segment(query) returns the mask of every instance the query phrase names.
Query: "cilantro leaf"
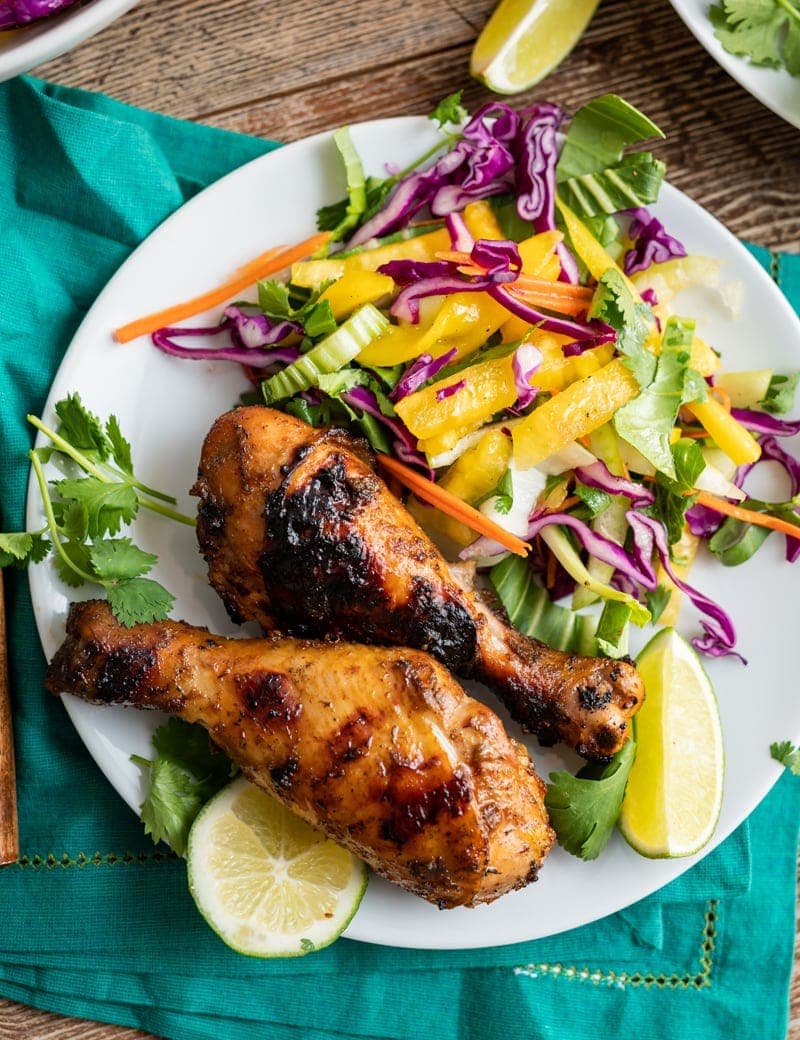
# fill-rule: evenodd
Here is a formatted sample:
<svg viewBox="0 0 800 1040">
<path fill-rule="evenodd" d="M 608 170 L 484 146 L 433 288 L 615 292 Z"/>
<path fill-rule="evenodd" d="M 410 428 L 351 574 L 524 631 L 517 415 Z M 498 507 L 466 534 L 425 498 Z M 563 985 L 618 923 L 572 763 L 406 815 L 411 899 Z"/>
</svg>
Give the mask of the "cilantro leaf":
<svg viewBox="0 0 800 1040">
<path fill-rule="evenodd" d="M 671 317 L 665 326 L 661 352 L 658 357 L 652 382 L 641 390 L 636 397 L 618 410 L 613 421 L 617 433 L 630 444 L 660 472 L 675 481 L 676 473 L 669 439 L 684 393 L 686 375 L 695 325 L 693 321 Z"/>
<path fill-rule="evenodd" d="M 447 124 L 460 125 L 468 116 L 468 112 L 461 103 L 463 90 L 458 90 L 440 101 L 428 118 L 437 123 L 442 130 Z"/>
<path fill-rule="evenodd" d="M 574 776 L 565 770 L 550 774 L 545 803 L 560 844 L 570 853 L 585 860 L 595 859 L 606 845 L 618 818 L 628 778 L 636 753 L 635 741 L 631 737 L 605 767 L 591 764 Z"/>
<path fill-rule="evenodd" d="M 665 586 L 661 585 L 657 585 L 656 589 L 652 590 L 646 591 L 645 596 L 646 604 L 652 615 L 651 621 L 654 625 L 661 616 L 669 601 L 671 596 L 671 590 Z"/>
<path fill-rule="evenodd" d="M 110 454 L 111 446 L 99 419 L 84 406 L 78 393 L 73 393 L 56 403 L 55 410 L 61 422 L 57 431 L 63 439 L 82 452 L 96 452 L 100 459 L 106 459 Z"/>
<path fill-rule="evenodd" d="M 496 487 L 489 497 L 496 496 L 494 502 L 494 508 L 496 512 L 502 515 L 508 514 L 513 506 L 514 499 L 513 488 L 513 480 L 511 470 L 507 468 L 500 479 Z"/>
<path fill-rule="evenodd" d="M 105 427 L 113 458 L 121 470 L 131 477 L 133 473 L 132 455 L 130 443 L 122 435 L 117 417 L 111 414 Z"/>
<path fill-rule="evenodd" d="M 770 754 L 772 758 L 780 763 L 796 775 L 800 775 L 800 748 L 796 748 L 790 741 L 773 742 L 770 746 Z"/>
<path fill-rule="evenodd" d="M 64 554 L 74 567 L 91 575 L 92 567 L 88 547 L 78 540 L 68 540 L 60 544 Z M 64 561 L 61 553 L 56 553 L 54 557 L 57 572 L 61 580 L 70 587 L 75 588 L 80 587 L 85 584 L 85 579 Z"/>
<path fill-rule="evenodd" d="M 645 304 L 636 301 L 623 276 L 618 270 L 610 268 L 599 280 L 588 314 L 588 318 L 596 318 L 605 322 L 617 331 L 617 348 L 623 356 L 623 361 L 643 388 L 653 381 L 657 363 L 656 357 L 644 346 L 653 317 L 651 309 Z"/>
<path fill-rule="evenodd" d="M 800 8 L 794 0 L 723 0 L 720 4 L 712 6 L 709 13 L 717 37 L 728 52 L 749 58 L 752 64 L 775 68 L 785 67 L 791 75 L 800 75 Z"/>
<path fill-rule="evenodd" d="M 674 471 L 674 479 L 669 477 L 660 471 L 656 473 L 655 500 L 651 511 L 665 524 L 669 544 L 673 544 L 679 541 L 683 533 L 686 510 L 695 502 L 697 496 L 689 494 L 694 488 L 697 479 L 705 467 L 705 460 L 699 447 L 694 440 L 682 438 L 670 447 Z"/>
<path fill-rule="evenodd" d="M 24 566 L 29 561 L 33 546 L 33 535 L 23 532 L 0 533 L 0 568 L 12 565 Z"/>
<path fill-rule="evenodd" d="M 153 761 L 132 755 L 132 760 L 149 771 L 149 790 L 140 810 L 146 833 L 150 834 L 155 842 L 165 840 L 175 852 L 181 855 L 185 854 L 188 833 L 195 818 L 205 803 L 224 786 L 237 771 L 228 758 L 213 747 L 205 730 L 200 726 L 172 718 L 156 730 L 152 739 L 155 755 Z"/>
<path fill-rule="evenodd" d="M 574 492 L 581 500 L 584 504 L 588 513 L 588 519 L 593 519 L 607 508 L 611 504 L 612 498 L 610 494 L 598 488 L 591 487 L 580 482 L 576 481 Z"/>
<path fill-rule="evenodd" d="M 168 617 L 174 603 L 174 596 L 156 581 L 147 578 L 135 577 L 120 581 L 107 587 L 107 595 L 110 606 L 117 620 L 127 628 L 136 624 L 162 620 Z"/>
<path fill-rule="evenodd" d="M 766 395 L 759 403 L 760 407 L 773 414 L 784 415 L 793 409 L 797 385 L 800 380 L 800 371 L 788 375 L 774 374 L 771 378 Z"/>
<path fill-rule="evenodd" d="M 143 551 L 133 544 L 130 538 L 120 538 L 116 539 L 106 539 L 94 543 L 88 551 L 95 574 L 102 580 L 115 581 L 138 577 L 150 570 L 157 561 L 157 556 Z"/>
<path fill-rule="evenodd" d="M 139 501 L 134 488 L 128 484 L 103 481 L 95 476 L 65 479 L 54 483 L 54 488 L 64 501 L 77 501 L 87 509 L 87 532 L 90 537 L 95 538 L 107 533 L 113 534 L 118 532 L 122 523 L 130 523 L 137 514 Z"/>
</svg>

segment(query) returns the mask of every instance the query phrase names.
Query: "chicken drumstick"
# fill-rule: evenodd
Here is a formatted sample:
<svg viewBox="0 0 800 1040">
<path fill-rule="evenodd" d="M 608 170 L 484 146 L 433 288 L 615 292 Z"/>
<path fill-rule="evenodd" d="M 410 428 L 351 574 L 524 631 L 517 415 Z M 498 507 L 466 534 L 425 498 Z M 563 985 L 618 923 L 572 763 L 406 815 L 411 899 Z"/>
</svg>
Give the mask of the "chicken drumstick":
<svg viewBox="0 0 800 1040">
<path fill-rule="evenodd" d="M 371 643 L 412 646 L 428 651 L 459 676 L 480 679 L 498 695 L 516 720 L 547 744 L 562 740 L 587 758 L 603 759 L 615 753 L 628 737 L 628 721 L 643 701 L 642 682 L 631 663 L 562 653 L 521 635 L 501 620 L 464 581 L 459 568 L 451 568 L 414 520 L 374 472 L 374 461 L 366 444 L 337 429 L 317 430 L 295 418 L 265 407 L 251 406 L 225 413 L 215 422 L 205 440 L 194 494 L 200 497 L 197 533 L 212 583 L 234 621 L 255 620 L 267 631 L 278 629 L 293 635 L 334 636 Z"/>
<path fill-rule="evenodd" d="M 470 698 L 439 663 L 420 651 L 284 639 L 226 639 L 180 622 L 166 621 L 127 628 L 118 623 L 104 600 L 71 605 L 66 640 L 50 664 L 46 684 L 53 693 L 69 692 L 96 704 L 120 703 L 161 710 L 202 725 L 252 782 L 273 794 L 296 813 L 365 860 L 383 877 L 443 907 L 482 904 L 533 881 L 554 840 L 543 804 L 544 787 L 522 745 L 509 739 L 494 712 Z"/>
</svg>

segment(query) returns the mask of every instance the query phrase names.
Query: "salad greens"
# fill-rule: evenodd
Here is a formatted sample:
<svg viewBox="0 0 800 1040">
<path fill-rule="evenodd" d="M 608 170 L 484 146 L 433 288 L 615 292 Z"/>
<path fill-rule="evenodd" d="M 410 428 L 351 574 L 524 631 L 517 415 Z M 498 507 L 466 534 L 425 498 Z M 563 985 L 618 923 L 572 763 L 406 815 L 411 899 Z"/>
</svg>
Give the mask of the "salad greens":
<svg viewBox="0 0 800 1040">
<path fill-rule="evenodd" d="M 723 0 L 719 3 L 710 8 L 710 16 L 715 29 L 715 34 L 725 49 L 731 53 L 748 57 L 752 64 L 774 68 L 785 68 L 791 75 L 800 76 L 800 5 L 794 0 Z"/>
</svg>

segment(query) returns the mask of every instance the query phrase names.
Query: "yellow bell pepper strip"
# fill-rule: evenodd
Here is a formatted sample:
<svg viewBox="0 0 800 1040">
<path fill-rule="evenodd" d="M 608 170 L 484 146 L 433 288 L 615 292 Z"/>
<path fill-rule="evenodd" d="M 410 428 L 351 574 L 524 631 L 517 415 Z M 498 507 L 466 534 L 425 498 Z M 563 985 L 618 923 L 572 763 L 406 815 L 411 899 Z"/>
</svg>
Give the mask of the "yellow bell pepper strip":
<svg viewBox="0 0 800 1040">
<path fill-rule="evenodd" d="M 439 486 L 470 505 L 477 505 L 494 490 L 507 468 L 512 452 L 511 439 L 497 427 L 487 431 L 476 444 L 466 450 L 448 469 L 438 481 Z M 443 534 L 462 547 L 474 540 L 474 535 L 466 525 L 446 514 L 432 508 L 424 506 L 416 512 L 412 511 L 416 518 Z"/>
<path fill-rule="evenodd" d="M 434 260 L 436 252 L 449 248 L 450 238 L 446 228 L 440 228 L 435 231 L 363 251 L 338 260 L 334 257 L 327 259 L 305 261 L 293 264 L 291 270 L 291 281 L 298 286 L 314 289 L 318 288 L 327 281 L 339 278 L 347 271 L 374 271 L 387 262 L 398 259 Z"/>
<path fill-rule="evenodd" d="M 761 447 L 750 432 L 743 426 L 710 394 L 704 402 L 693 402 L 684 406 L 691 414 L 695 416 L 719 448 L 738 465 L 742 465 L 757 461 L 761 454 Z"/>
<path fill-rule="evenodd" d="M 610 255 L 572 211 L 556 196 L 556 205 L 564 221 L 570 240 L 575 251 L 586 266 L 593 277 L 599 281 L 609 268 L 618 270 L 636 300 L 641 298 L 637 289 Z"/>
<path fill-rule="evenodd" d="M 528 544 L 505 530 L 478 511 L 408 467 L 387 455 L 377 454 L 376 458 L 379 464 L 402 484 L 423 500 L 463 522 L 474 531 L 498 542 L 507 550 L 519 556 L 526 556 L 530 550 Z"/>
<path fill-rule="evenodd" d="M 719 357 L 709 345 L 701 338 L 695 335 L 692 343 L 690 365 L 704 377 L 711 375 L 718 371 L 721 365 L 721 361 Z"/>
<path fill-rule="evenodd" d="M 460 440 L 472 433 L 476 432 L 483 424 L 483 419 L 464 427 L 447 430 L 442 433 L 427 439 L 419 439 L 417 444 L 418 450 L 424 453 L 430 460 L 454 449 Z"/>
<path fill-rule="evenodd" d="M 640 385 L 621 359 L 615 359 L 593 374 L 578 380 L 535 410 L 512 430 L 515 463 L 520 469 L 534 466 L 569 443 L 588 434 L 610 420 L 616 411 L 638 394 Z"/>
<path fill-rule="evenodd" d="M 366 303 L 373 303 L 394 291 L 394 282 L 389 276 L 371 271 L 346 271 L 343 276 L 326 289 L 320 296 L 320 300 L 327 300 L 330 304 L 334 317 L 338 321 Z"/>
<path fill-rule="evenodd" d="M 476 202 L 469 203 L 465 208 L 462 215 L 467 228 L 474 239 L 480 239 L 501 240 L 505 238 L 493 210 L 487 201 L 481 200 Z"/>
<path fill-rule="evenodd" d="M 482 292 L 452 293 L 446 297 L 433 322 L 427 329 L 416 325 L 402 325 L 394 326 L 368 346 L 358 360 L 365 364 L 387 367 L 407 361 L 426 353 L 437 358 L 455 347 L 457 352 L 453 360 L 461 360 L 482 346 L 507 318 L 508 313 L 504 307 Z"/>
<path fill-rule="evenodd" d="M 476 504 L 495 488 L 508 467 L 512 452 L 511 438 L 498 428 L 494 428 L 487 431 L 475 445 L 465 451 L 448 469 L 438 481 L 439 485 L 457 497 L 471 504 Z"/>
<path fill-rule="evenodd" d="M 522 263 L 522 273 L 527 276 L 545 278 L 552 280 L 557 279 L 560 272 L 560 262 L 555 255 L 556 246 L 563 240 L 563 233 L 556 231 L 547 231 L 535 235 L 520 242 L 518 246 Z"/>
<path fill-rule="evenodd" d="M 444 432 L 455 430 L 487 419 L 495 413 L 514 404 L 518 395 L 512 369 L 513 355 L 476 364 L 404 398 L 396 403 L 395 410 L 412 434 L 419 439 L 426 440 Z"/>
</svg>

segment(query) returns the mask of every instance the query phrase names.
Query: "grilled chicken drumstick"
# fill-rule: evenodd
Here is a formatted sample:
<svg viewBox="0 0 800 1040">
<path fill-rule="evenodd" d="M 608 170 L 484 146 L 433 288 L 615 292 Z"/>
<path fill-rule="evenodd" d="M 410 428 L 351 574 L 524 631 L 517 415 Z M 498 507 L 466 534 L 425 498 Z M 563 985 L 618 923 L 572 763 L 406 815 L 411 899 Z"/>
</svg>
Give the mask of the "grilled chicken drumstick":
<svg viewBox="0 0 800 1040">
<path fill-rule="evenodd" d="M 479 598 L 460 568 L 451 568 L 418 525 L 374 472 L 374 461 L 366 444 L 337 429 L 318 430 L 288 415 L 255 405 L 223 414 L 211 428 L 203 447 L 195 493 L 200 499 L 197 533 L 212 583 L 234 621 L 257 620 L 265 631 L 279 629 L 293 635 L 334 636 L 372 643 L 414 646 L 428 651 L 461 677 L 476 677 L 495 691 L 517 721 L 547 744 L 562 740 L 587 758 L 603 758 L 612 755 L 627 740 L 629 720 L 643 701 L 643 686 L 631 663 L 567 654 L 525 637 L 508 626 Z"/>
<path fill-rule="evenodd" d="M 203 726 L 249 780 L 275 795 L 297 814 L 358 855 L 389 880 L 443 907 L 483 904 L 532 881 L 554 840 L 543 804 L 544 788 L 523 746 L 509 739 L 495 713 L 469 697 L 438 662 L 416 650 L 282 639 L 226 639 L 180 622 L 167 621 L 125 628 L 115 620 L 105 601 L 91 601 L 70 607 L 66 640 L 50 664 L 46 684 L 53 693 L 70 692 L 90 702 L 159 709 Z"/>
</svg>

